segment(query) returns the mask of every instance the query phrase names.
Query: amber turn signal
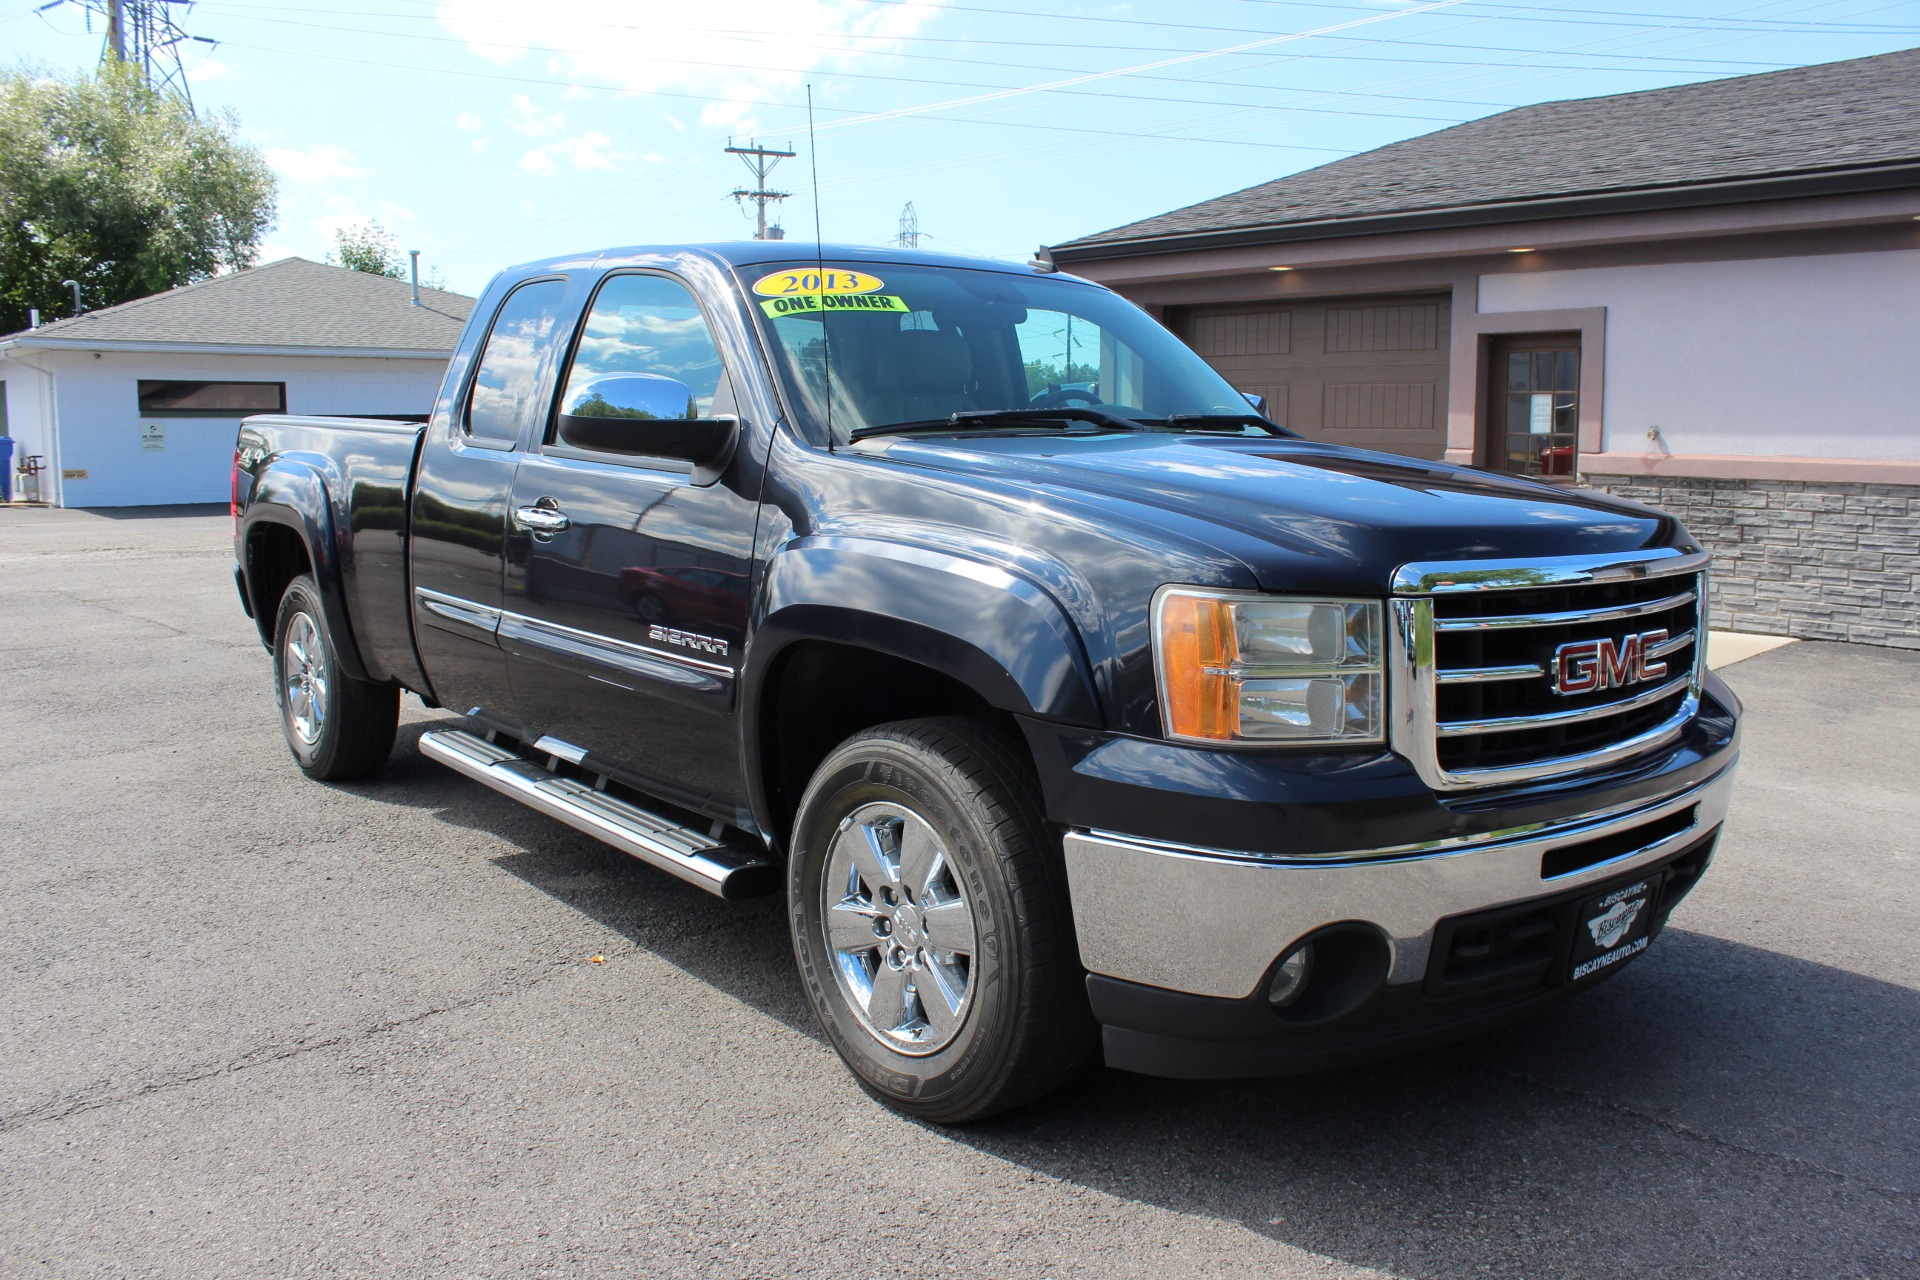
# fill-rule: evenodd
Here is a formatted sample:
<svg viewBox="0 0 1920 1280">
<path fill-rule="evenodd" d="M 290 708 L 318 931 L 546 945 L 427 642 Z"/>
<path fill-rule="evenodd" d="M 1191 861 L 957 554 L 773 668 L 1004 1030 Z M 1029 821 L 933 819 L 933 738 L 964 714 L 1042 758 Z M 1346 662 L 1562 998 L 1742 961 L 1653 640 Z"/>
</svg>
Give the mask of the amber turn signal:
<svg viewBox="0 0 1920 1280">
<path fill-rule="evenodd" d="M 1238 654 L 1230 604 L 1222 599 L 1170 592 L 1162 601 L 1158 617 L 1160 651 L 1164 656 L 1166 722 L 1174 735 L 1189 738 L 1232 740 L 1238 730 L 1238 695 L 1230 669 Z"/>
</svg>

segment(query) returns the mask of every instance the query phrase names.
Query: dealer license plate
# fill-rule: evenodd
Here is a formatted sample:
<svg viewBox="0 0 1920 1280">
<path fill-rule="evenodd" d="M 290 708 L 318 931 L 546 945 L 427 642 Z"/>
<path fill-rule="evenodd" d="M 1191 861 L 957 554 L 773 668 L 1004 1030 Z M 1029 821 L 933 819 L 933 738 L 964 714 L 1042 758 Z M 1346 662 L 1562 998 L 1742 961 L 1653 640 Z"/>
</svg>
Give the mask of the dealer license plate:
<svg viewBox="0 0 1920 1280">
<path fill-rule="evenodd" d="M 1634 882 L 1588 901 L 1579 913 L 1572 956 L 1571 981 L 1576 982 L 1597 977 L 1644 951 L 1649 944 L 1652 926 L 1654 881 L 1649 879 Z"/>
</svg>

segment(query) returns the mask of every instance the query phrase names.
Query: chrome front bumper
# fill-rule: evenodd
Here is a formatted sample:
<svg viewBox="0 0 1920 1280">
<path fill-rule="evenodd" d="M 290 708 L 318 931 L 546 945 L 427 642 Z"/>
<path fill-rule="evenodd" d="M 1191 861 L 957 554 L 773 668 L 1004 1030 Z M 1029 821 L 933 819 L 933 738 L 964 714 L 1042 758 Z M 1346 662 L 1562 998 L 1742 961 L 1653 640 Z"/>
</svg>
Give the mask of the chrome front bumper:
<svg viewBox="0 0 1920 1280">
<path fill-rule="evenodd" d="M 1549 895 L 1625 874 L 1669 855 L 1717 828 L 1726 816 L 1735 769 L 1732 761 L 1709 781 L 1657 801 L 1547 823 L 1413 846 L 1291 858 L 1146 842 L 1103 831 L 1072 831 L 1065 837 L 1065 855 L 1082 963 L 1092 973 L 1181 992 L 1237 999 L 1250 995 L 1275 961 L 1294 941 L 1326 925 L 1357 920 L 1379 928 L 1392 949 L 1388 985 L 1412 984 L 1424 978 L 1436 923 L 1445 918 Z M 1652 841 L 1564 875 L 1544 877 L 1543 857 L 1554 850 L 1624 833 L 1691 808 L 1693 822 Z"/>
</svg>

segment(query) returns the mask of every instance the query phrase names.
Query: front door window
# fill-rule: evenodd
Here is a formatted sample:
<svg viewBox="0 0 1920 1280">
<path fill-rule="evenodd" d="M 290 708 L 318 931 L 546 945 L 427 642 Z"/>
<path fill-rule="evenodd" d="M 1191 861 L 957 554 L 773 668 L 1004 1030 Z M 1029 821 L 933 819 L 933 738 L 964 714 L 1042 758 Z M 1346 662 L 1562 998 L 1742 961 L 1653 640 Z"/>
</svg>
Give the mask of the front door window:
<svg viewBox="0 0 1920 1280">
<path fill-rule="evenodd" d="M 1493 416 L 1493 462 L 1498 470 L 1538 478 L 1571 478 L 1575 475 L 1578 432 L 1578 347 L 1572 342 L 1535 342 L 1506 344 L 1496 350 L 1494 363 L 1499 393 Z"/>
</svg>

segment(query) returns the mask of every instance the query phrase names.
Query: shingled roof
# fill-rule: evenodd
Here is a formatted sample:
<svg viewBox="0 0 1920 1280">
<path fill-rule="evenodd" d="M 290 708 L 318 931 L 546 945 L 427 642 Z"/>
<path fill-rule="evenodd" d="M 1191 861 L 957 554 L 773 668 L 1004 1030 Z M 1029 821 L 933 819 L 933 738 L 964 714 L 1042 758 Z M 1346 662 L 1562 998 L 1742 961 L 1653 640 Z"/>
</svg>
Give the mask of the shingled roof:
<svg viewBox="0 0 1920 1280">
<path fill-rule="evenodd" d="M 213 278 L 7 336 L 0 340 L 24 345 L 237 348 L 444 356 L 451 352 L 475 300 L 464 295 L 422 286 L 420 307 L 412 307 L 410 282 L 291 257 Z"/>
<path fill-rule="evenodd" d="M 1226 245 L 1361 234 L 1413 226 L 1468 225 L 1644 207 L 1671 207 L 1837 191 L 1920 186 L 1920 49 L 1642 92 L 1526 106 L 1394 144 L 1054 247 L 1061 261 Z"/>
</svg>

